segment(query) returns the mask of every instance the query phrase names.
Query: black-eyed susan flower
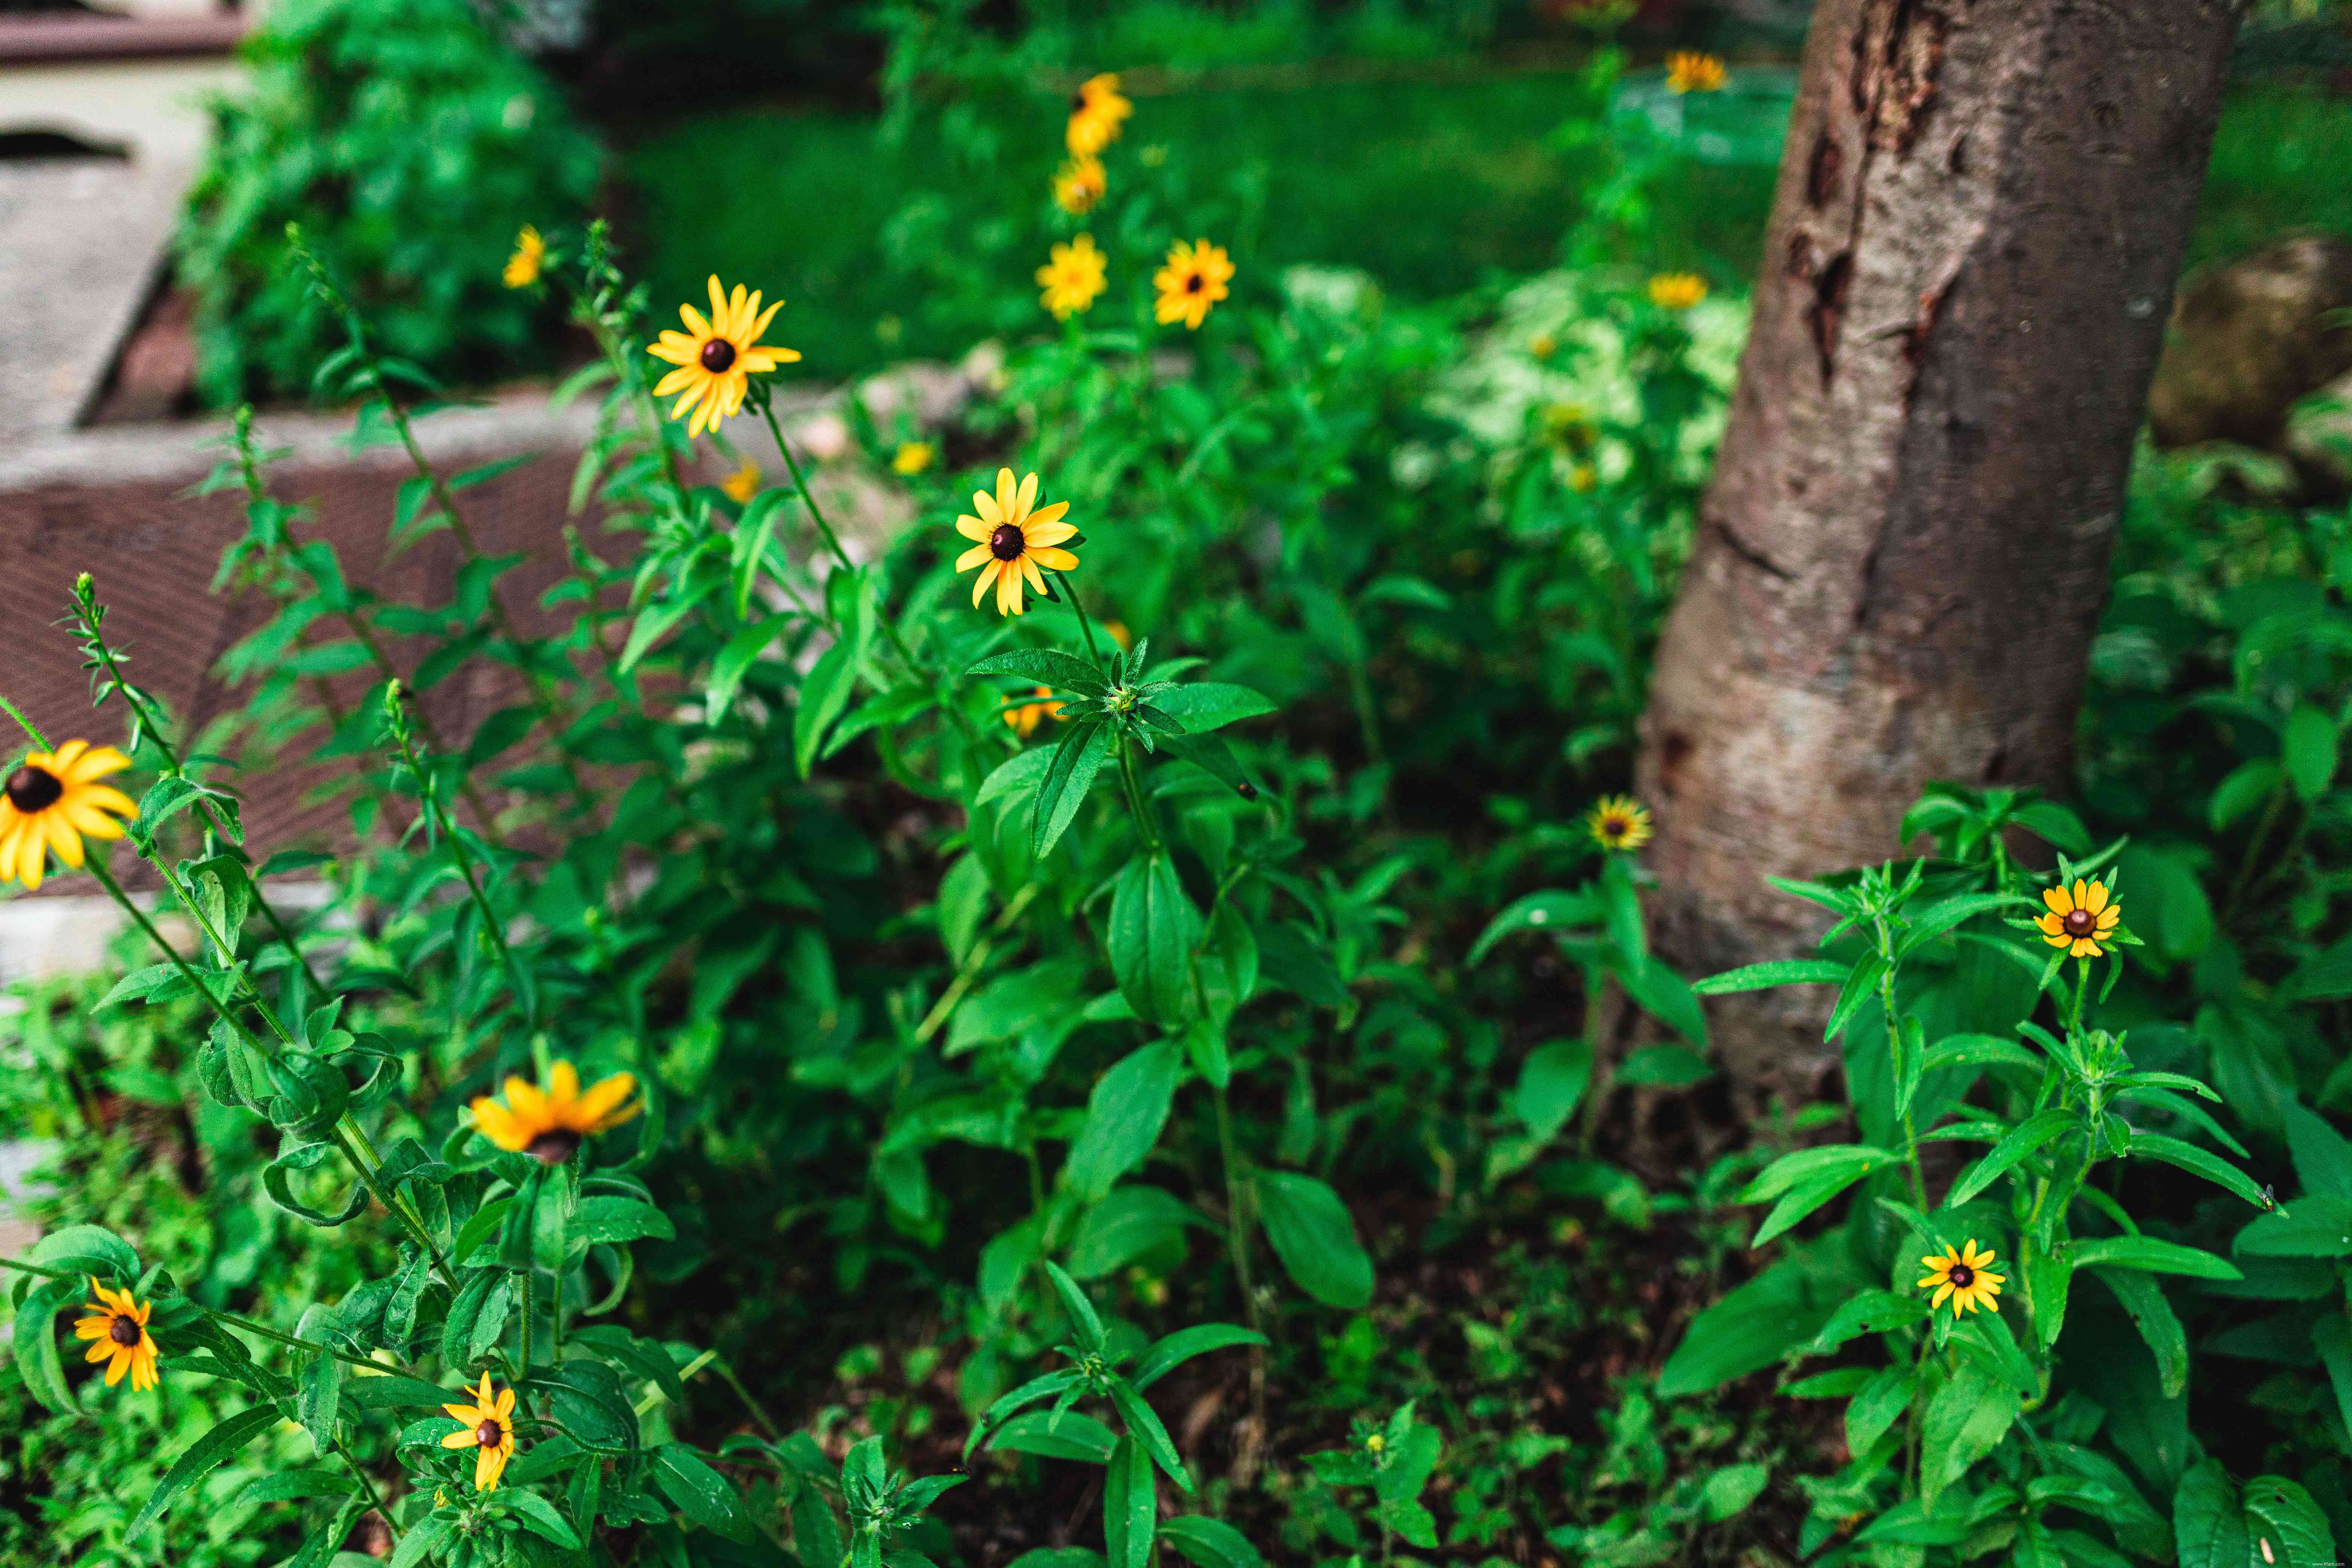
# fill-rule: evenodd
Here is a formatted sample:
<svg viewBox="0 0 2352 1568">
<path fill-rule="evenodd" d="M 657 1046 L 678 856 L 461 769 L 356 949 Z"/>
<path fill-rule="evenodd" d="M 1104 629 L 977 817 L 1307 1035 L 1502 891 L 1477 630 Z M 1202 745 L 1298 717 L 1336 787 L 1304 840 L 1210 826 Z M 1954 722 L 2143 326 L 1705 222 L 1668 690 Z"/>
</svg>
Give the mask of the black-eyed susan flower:
<svg viewBox="0 0 2352 1568">
<path fill-rule="evenodd" d="M 1706 281 L 1694 273 L 1668 273 L 1654 276 L 1648 282 L 1648 295 L 1653 304 L 1663 310 L 1680 310 L 1690 309 L 1705 300 L 1709 292 Z"/>
<path fill-rule="evenodd" d="M 1100 159 L 1091 154 L 1074 157 L 1065 162 L 1054 178 L 1052 186 L 1054 200 L 1064 211 L 1075 216 L 1083 216 L 1107 194 L 1107 174 Z"/>
<path fill-rule="evenodd" d="M 1085 81 L 1073 98 L 1065 142 L 1073 156 L 1087 157 L 1097 155 L 1120 135 L 1124 122 L 1132 113 L 1132 102 L 1119 93 L 1119 77 L 1115 73 L 1100 73 Z"/>
<path fill-rule="evenodd" d="M 959 516 L 955 527 L 976 543 L 955 563 L 956 571 L 980 567 L 971 599 L 975 608 L 993 584 L 1000 615 L 1024 614 L 1023 581 L 1041 595 L 1046 591 L 1039 568 L 1067 572 L 1079 565 L 1076 556 L 1056 546 L 1076 536 L 1076 529 L 1061 521 L 1069 505 L 1061 501 L 1032 510 L 1039 483 L 1037 474 L 1029 474 L 1016 485 L 1010 468 L 1000 468 L 994 495 L 976 490 L 973 499 L 976 514 Z"/>
<path fill-rule="evenodd" d="M 89 1364 L 107 1363 L 103 1380 L 108 1386 L 117 1385 L 128 1372 L 135 1392 L 158 1386 L 157 1346 L 146 1329 L 152 1304 L 138 1302 L 130 1290 L 112 1290 L 90 1277 L 91 1290 L 98 1300 L 85 1303 L 90 1314 L 75 1321 L 76 1339 L 90 1342 L 85 1359 Z"/>
<path fill-rule="evenodd" d="M 1649 811 L 1629 796 L 1603 796 L 1587 815 L 1585 820 L 1593 839 L 1606 850 L 1633 850 L 1644 845 L 1652 836 L 1652 822 Z"/>
<path fill-rule="evenodd" d="M 1214 303 L 1228 297 L 1227 284 L 1236 271 L 1224 250 L 1203 239 L 1192 242 L 1177 241 L 1172 245 L 1164 264 L 1152 279 L 1157 292 L 1156 319 L 1162 325 L 1182 321 L 1189 330 L 1197 330 Z"/>
<path fill-rule="evenodd" d="M 2113 899 L 2103 880 L 2077 879 L 2070 888 L 2063 884 L 2043 890 L 2042 899 L 2049 911 L 2035 918 L 2048 945 L 2066 949 L 2070 957 L 2085 958 L 2103 955 L 2120 918 L 2120 900 Z"/>
<path fill-rule="evenodd" d="M 114 747 L 91 747 L 88 741 L 75 740 L 50 752 L 32 752 L 8 775 L 0 794 L 0 883 L 14 879 L 35 890 L 42 884 L 47 850 L 54 848 L 62 863 L 77 869 L 84 864 L 84 837 L 109 841 L 121 837 L 125 828 L 107 813 L 132 818 L 139 809 L 128 796 L 100 780 L 129 766 L 129 759 Z"/>
<path fill-rule="evenodd" d="M 751 376 L 801 359 L 799 352 L 758 342 L 783 301 L 779 300 L 761 310 L 761 293 L 737 285 L 730 295 L 714 274 L 708 281 L 712 311 L 707 319 L 691 305 L 680 305 L 680 316 L 688 331 L 665 330 L 646 352 L 676 367 L 653 388 L 656 397 L 681 394 L 670 415 L 675 419 L 692 408 L 688 437 L 696 437 L 740 411 L 749 389 Z"/>
<path fill-rule="evenodd" d="M 1667 58 L 1665 84 L 1669 90 L 1677 94 L 1713 92 L 1721 89 L 1727 78 L 1724 61 L 1713 55 L 1690 51 L 1675 51 Z"/>
<path fill-rule="evenodd" d="M 1036 269 L 1035 278 L 1041 288 L 1041 303 L 1058 320 L 1067 320 L 1072 314 L 1087 310 L 1106 286 L 1107 256 L 1097 247 L 1089 234 L 1081 234 L 1069 242 L 1051 245 L 1048 263 Z"/>
<path fill-rule="evenodd" d="M 526 288 L 539 279 L 546 249 L 545 242 L 535 227 L 526 225 L 519 230 L 513 253 L 506 264 L 502 275 L 505 286 L 511 289 Z"/>
<path fill-rule="evenodd" d="M 1925 1256 L 1920 1262 L 1929 1271 L 1917 1282 L 1920 1289 L 1936 1288 L 1930 1305 L 1931 1310 L 1943 1306 L 1948 1297 L 1955 1320 L 1965 1310 L 1998 1310 L 1996 1299 L 2006 1276 L 1987 1272 L 1995 1260 L 1993 1250 L 1978 1251 L 1971 1237 L 1959 1250 L 1948 1247 L 1943 1254 Z"/>
<path fill-rule="evenodd" d="M 1003 716 L 1005 723 L 1024 741 L 1035 731 L 1045 719 L 1050 717 L 1057 721 L 1064 721 L 1066 717 L 1055 703 L 1050 700 L 1037 700 L 1004 710 Z M 1033 695 L 1040 700 L 1052 698 L 1052 688 L 1039 685 L 1034 689 Z"/>
<path fill-rule="evenodd" d="M 764 475 L 759 465 L 748 459 L 722 482 L 720 488 L 725 494 L 740 505 L 749 503 L 761 489 Z"/>
<path fill-rule="evenodd" d="M 488 1096 L 475 1098 L 469 1106 L 477 1131 L 500 1149 L 530 1154 L 547 1164 L 560 1164 L 572 1156 L 587 1135 L 602 1132 L 633 1119 L 642 1107 L 631 1100 L 635 1086 L 633 1074 L 623 1072 L 606 1078 L 583 1091 L 575 1067 L 568 1061 L 557 1061 L 552 1068 L 544 1091 L 517 1076 L 509 1076 L 503 1087 L 505 1103 Z"/>
<path fill-rule="evenodd" d="M 516 1447 L 511 1416 L 516 1402 L 515 1391 L 510 1387 L 493 1393 L 489 1373 L 484 1372 L 478 1388 L 466 1390 L 471 1402 L 444 1404 L 445 1413 L 460 1424 L 459 1429 L 441 1438 L 442 1447 L 453 1450 L 473 1447 L 478 1449 L 474 1483 L 478 1491 L 495 1490 Z"/>
<path fill-rule="evenodd" d="M 931 465 L 937 454 L 931 443 L 921 441 L 906 441 L 899 444 L 891 460 L 891 467 L 896 473 L 904 476 L 911 476 L 926 471 Z"/>
</svg>

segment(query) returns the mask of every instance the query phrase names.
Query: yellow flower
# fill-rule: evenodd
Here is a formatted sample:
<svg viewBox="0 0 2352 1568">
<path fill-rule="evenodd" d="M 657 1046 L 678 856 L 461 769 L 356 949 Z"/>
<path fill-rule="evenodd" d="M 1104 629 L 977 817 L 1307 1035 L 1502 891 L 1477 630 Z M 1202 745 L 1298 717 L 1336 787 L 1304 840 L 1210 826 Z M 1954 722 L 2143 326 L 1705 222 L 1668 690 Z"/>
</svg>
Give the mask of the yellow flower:
<svg viewBox="0 0 2352 1568">
<path fill-rule="evenodd" d="M 975 515 L 959 516 L 955 526 L 963 536 L 977 542 L 954 563 L 957 572 L 980 567 L 971 599 L 976 608 L 992 583 L 995 586 L 1000 614 L 1024 614 L 1023 580 L 1042 595 L 1046 590 L 1038 568 L 1067 572 L 1078 566 L 1077 557 L 1056 546 L 1076 535 L 1076 528 L 1060 521 L 1069 507 L 1066 500 L 1032 510 L 1038 487 L 1038 476 L 1032 472 L 1016 486 L 1010 468 L 1000 468 L 995 493 L 974 492 Z"/>
<path fill-rule="evenodd" d="M 2120 918 L 2118 900 L 2111 900 L 2107 887 L 2101 881 L 2077 879 L 2070 889 L 2063 885 L 2045 889 L 2042 896 L 2050 911 L 2035 918 L 2048 945 L 2067 949 L 2069 956 L 2083 958 L 2100 956 L 2107 950 L 2102 943 L 2108 941 Z"/>
<path fill-rule="evenodd" d="M 1586 816 L 1587 826 L 1596 842 L 1608 850 L 1640 848 L 1652 836 L 1651 814 L 1630 796 L 1608 796 L 1601 798 Z"/>
<path fill-rule="evenodd" d="M 1057 721 L 1064 721 L 1066 718 L 1056 703 L 1041 700 L 1005 710 L 1003 715 L 1004 721 L 1024 741 L 1031 736 L 1048 716 Z M 1053 689 L 1045 685 L 1034 688 L 1033 695 L 1041 699 L 1051 699 Z"/>
<path fill-rule="evenodd" d="M 737 470 L 723 481 L 720 487 L 724 493 L 739 504 L 748 504 L 760 489 L 763 477 L 762 471 L 757 464 L 747 459 Z"/>
<path fill-rule="evenodd" d="M 1073 216 L 1085 216 L 1107 193 L 1107 174 L 1099 159 L 1090 154 L 1075 157 L 1066 162 L 1054 177 L 1052 189 L 1055 201 L 1066 212 Z"/>
<path fill-rule="evenodd" d="M 1727 73 L 1724 62 L 1713 55 L 1686 51 L 1675 51 L 1668 56 L 1665 82 L 1669 90 L 1677 94 L 1717 91 L 1726 84 Z"/>
<path fill-rule="evenodd" d="M 511 1386 L 493 1394 L 488 1372 L 482 1373 L 478 1388 L 464 1390 L 471 1396 L 471 1403 L 446 1403 L 442 1408 L 461 1428 L 441 1438 L 444 1449 L 478 1448 L 474 1484 L 478 1492 L 495 1489 L 516 1448 L 511 1415 L 517 1398 Z"/>
<path fill-rule="evenodd" d="M 924 471 L 929 468 L 935 457 L 935 449 L 930 443 L 920 441 L 906 441 L 899 445 L 891 461 L 892 470 L 903 476 L 911 476 Z"/>
<path fill-rule="evenodd" d="M 52 752 L 31 752 L 7 778 L 0 795 L 0 882 L 15 879 L 36 890 L 43 881 L 47 850 L 53 847 L 66 866 L 79 869 L 84 863 L 84 837 L 107 841 L 121 837 L 124 828 L 105 813 L 135 817 L 138 808 L 127 795 L 98 780 L 129 766 L 129 760 L 121 751 L 76 739 Z"/>
<path fill-rule="evenodd" d="M 1943 1305 L 1948 1296 L 1956 1321 L 1964 1310 L 1971 1311 L 1983 1308 L 1998 1311 L 1996 1299 L 2006 1276 L 1986 1272 L 1996 1258 L 1992 1250 L 1977 1251 L 1971 1237 L 1960 1250 L 1948 1247 L 1942 1255 L 1925 1256 L 1920 1261 L 1930 1271 L 1918 1281 L 1918 1288 L 1937 1287 L 1930 1303 L 1931 1310 Z"/>
<path fill-rule="evenodd" d="M 1539 363 L 1549 360 L 1558 351 L 1558 342 L 1555 335 L 1549 332 L 1538 332 L 1528 343 L 1528 353 Z"/>
<path fill-rule="evenodd" d="M 538 280 L 546 247 L 544 241 L 535 227 L 526 225 L 518 233 L 515 251 L 505 266 L 502 276 L 505 286 L 511 289 L 525 288 Z"/>
<path fill-rule="evenodd" d="M 635 1085 L 633 1074 L 623 1072 L 604 1079 L 583 1092 L 574 1065 L 560 1059 L 551 1068 L 548 1089 L 543 1091 L 516 1075 L 505 1079 L 505 1105 L 488 1096 L 475 1098 L 469 1107 L 477 1131 L 500 1149 L 529 1153 L 547 1164 L 559 1164 L 572 1157 L 587 1134 L 602 1132 L 633 1119 L 642 1107 L 630 1100 Z"/>
<path fill-rule="evenodd" d="M 1648 282 L 1648 292 L 1651 301 L 1660 309 L 1673 310 L 1687 310 L 1705 300 L 1708 291 L 1706 282 L 1697 275 L 1686 273 L 1669 273 L 1654 276 Z"/>
<path fill-rule="evenodd" d="M 1042 289 L 1041 303 L 1059 321 L 1088 309 L 1106 286 L 1107 256 L 1097 248 L 1089 234 L 1079 234 L 1072 242 L 1053 244 L 1049 250 L 1049 262 L 1036 270 L 1035 278 Z"/>
<path fill-rule="evenodd" d="M 1190 244 L 1180 240 L 1172 245 L 1164 266 L 1154 275 L 1154 285 L 1158 292 L 1156 321 L 1164 325 L 1181 320 L 1190 331 L 1199 328 L 1213 304 L 1228 297 L 1227 282 L 1234 276 L 1234 268 L 1224 250 L 1202 239 Z"/>
<path fill-rule="evenodd" d="M 113 1291 L 90 1277 L 91 1290 L 99 1300 L 85 1303 L 92 1315 L 78 1320 L 73 1329 L 78 1339 L 91 1342 L 85 1359 L 89 1364 L 107 1363 L 104 1382 L 109 1387 L 118 1384 L 128 1371 L 135 1392 L 158 1386 L 157 1347 L 146 1329 L 152 1303 L 139 1303 L 129 1290 Z"/>
<path fill-rule="evenodd" d="M 1102 73 L 1087 80 L 1073 98 L 1065 142 L 1071 154 L 1081 158 L 1097 155 L 1120 135 L 1124 121 L 1132 114 L 1132 103 L 1118 92 L 1119 78 L 1116 73 Z"/>
<path fill-rule="evenodd" d="M 646 352 L 676 366 L 653 388 L 656 397 L 682 393 L 670 416 L 677 419 L 691 406 L 690 438 L 739 412 L 748 391 L 750 375 L 802 359 L 798 351 L 758 342 L 782 301 L 779 300 L 761 312 L 759 291 L 748 294 L 740 283 L 728 296 L 714 274 L 708 281 L 712 310 L 708 320 L 691 305 L 680 305 L 680 315 L 689 331 L 665 330 Z"/>
</svg>

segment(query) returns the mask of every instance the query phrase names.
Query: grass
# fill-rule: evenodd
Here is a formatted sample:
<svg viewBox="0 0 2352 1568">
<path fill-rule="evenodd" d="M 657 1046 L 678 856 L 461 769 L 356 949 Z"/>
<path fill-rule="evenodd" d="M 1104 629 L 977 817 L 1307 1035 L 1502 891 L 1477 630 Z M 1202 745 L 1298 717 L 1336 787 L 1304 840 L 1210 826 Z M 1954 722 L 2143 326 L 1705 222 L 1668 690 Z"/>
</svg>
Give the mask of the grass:
<svg viewBox="0 0 2352 1568">
<path fill-rule="evenodd" d="M 1190 90 L 1140 100 L 1127 150 L 1154 143 L 1181 148 L 1205 184 L 1261 184 L 1263 221 L 1243 236 L 1244 262 L 1267 271 L 1302 261 L 1364 268 L 1399 298 L 1425 301 L 1458 293 L 1497 273 L 1525 274 L 1552 264 L 1571 217 L 1577 170 L 1550 138 L 1572 109 L 1575 79 L 1563 73 L 1461 81 Z M 951 357 L 990 332 L 1026 329 L 1029 318 L 984 318 L 936 296 L 917 255 L 941 246 L 971 246 L 977 265 L 1026 268 L 1005 246 L 1034 219 L 989 208 L 983 186 L 958 175 L 937 131 L 887 148 L 872 119 L 837 113 L 754 108 L 689 121 L 641 142 L 627 158 L 641 255 L 656 300 L 699 298 L 708 273 L 745 279 L 793 301 L 782 340 L 804 351 L 812 373 L 828 380 L 907 356 Z M 2352 234 L 2352 97 L 2263 87 L 2236 93 L 2224 112 L 2188 257 L 2190 265 L 2239 255 L 2285 231 L 2313 226 Z M 1727 287 L 1751 276 L 1771 197 L 1772 169 L 1692 165 L 1660 197 L 1656 267 L 1697 269 Z M 1059 149 L 1047 124 L 1035 149 L 1003 153 L 1008 189 L 1040 189 Z"/>
</svg>

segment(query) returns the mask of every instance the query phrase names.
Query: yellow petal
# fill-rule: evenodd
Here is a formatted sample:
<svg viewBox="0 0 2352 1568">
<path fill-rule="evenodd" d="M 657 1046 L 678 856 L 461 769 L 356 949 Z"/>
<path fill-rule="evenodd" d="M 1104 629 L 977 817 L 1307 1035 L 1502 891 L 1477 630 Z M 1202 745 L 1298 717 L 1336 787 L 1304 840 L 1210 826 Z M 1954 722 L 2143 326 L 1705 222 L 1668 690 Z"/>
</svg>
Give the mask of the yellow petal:
<svg viewBox="0 0 2352 1568">
<path fill-rule="evenodd" d="M 992 557 L 982 565 L 975 578 L 972 595 L 972 605 L 976 608 L 980 606 L 982 598 L 1003 564 Z"/>
<path fill-rule="evenodd" d="M 92 747 L 74 764 L 59 774 L 68 784 L 84 784 L 130 767 L 130 759 L 114 746 Z"/>
<path fill-rule="evenodd" d="M 1948 1297 L 1953 1294 L 1955 1288 L 1947 1280 L 1936 1292 L 1931 1301 L 1931 1311 L 1942 1305 Z"/>
<path fill-rule="evenodd" d="M 101 1339 L 99 1342 L 92 1344 L 85 1357 L 86 1362 L 93 1364 L 106 1360 L 114 1354 L 118 1347 L 114 1346 L 110 1340 Z"/>
<path fill-rule="evenodd" d="M 698 365 L 688 365 L 671 371 L 654 385 L 653 394 L 656 397 L 667 397 L 677 391 L 698 384 L 706 374 Z"/>
<path fill-rule="evenodd" d="M 1004 520 L 1017 524 L 1020 521 L 1020 514 L 1014 505 L 1017 489 L 1015 479 L 1010 468 L 1001 468 L 996 481 L 995 499 L 999 513 Z"/>
<path fill-rule="evenodd" d="M 2095 915 L 2105 909 L 2108 902 L 2108 891 L 2103 881 L 2094 881 L 2089 884 L 2087 899 L 2084 907 Z"/>
<path fill-rule="evenodd" d="M 2045 913 L 2035 917 L 2035 925 L 2047 936 L 2057 936 L 2063 931 L 2063 924 L 2062 918 L 2053 913 Z"/>
<path fill-rule="evenodd" d="M 1052 570 L 1065 572 L 1075 570 L 1079 564 L 1077 557 L 1066 551 L 1048 547 L 1033 546 L 1024 556 L 1024 561 L 1034 561 Z"/>
<path fill-rule="evenodd" d="M 953 569 L 960 572 L 971 569 L 992 558 L 992 552 L 987 544 L 975 545 L 957 558 Z"/>
<path fill-rule="evenodd" d="M 2072 912 L 2072 905 L 2063 886 L 2042 889 L 2042 898 L 2052 912 L 2061 916 Z"/>
<path fill-rule="evenodd" d="M 593 1086 L 581 1096 L 573 1109 L 574 1123 L 582 1131 L 601 1131 L 634 1118 L 639 1110 L 636 1106 L 624 1104 L 634 1091 L 635 1081 L 632 1074 L 625 1072 L 610 1076 Z"/>
<path fill-rule="evenodd" d="M 516 1403 L 516 1391 L 510 1386 L 499 1391 L 494 1413 L 501 1426 L 505 1426 Z M 510 1441 L 510 1433 L 509 1438 L 504 1440 Z"/>
<path fill-rule="evenodd" d="M 1005 519 L 993 496 L 985 491 L 975 491 L 973 495 L 974 508 L 979 519 L 991 528 L 1001 524 Z"/>
<path fill-rule="evenodd" d="M 76 1338 L 86 1341 L 102 1338 L 110 1334 L 113 1319 L 110 1314 L 79 1319 L 74 1323 L 73 1329 Z"/>
<path fill-rule="evenodd" d="M 2063 948 L 2069 946 L 2072 940 L 2062 931 L 2043 937 L 2047 944 L 2054 947 Z"/>
<path fill-rule="evenodd" d="M 131 1358 L 126 1347 L 111 1347 L 116 1352 L 107 1369 L 103 1380 L 106 1386 L 112 1387 L 118 1385 L 131 1367 Z"/>
<path fill-rule="evenodd" d="M 34 763 L 64 780 L 70 774 L 74 763 L 88 748 L 89 743 L 85 740 L 74 740 L 67 742 L 44 760 Z"/>
<path fill-rule="evenodd" d="M 466 1429 L 455 1432 L 446 1436 L 440 1440 L 440 1446 L 446 1449 L 459 1449 L 478 1446 L 478 1437 L 475 1430 L 470 1426 Z"/>
<path fill-rule="evenodd" d="M 1034 471 L 1023 479 L 1017 491 L 1013 505 L 1013 515 L 1016 521 L 1026 520 L 1034 505 L 1039 483 L 1039 476 Z"/>
<path fill-rule="evenodd" d="M 2120 915 L 2119 905 L 2112 904 L 2099 913 L 2095 922 L 2097 930 L 2103 932 L 2110 931 L 2119 922 Z"/>
<path fill-rule="evenodd" d="M 70 867 L 78 868 L 83 865 L 82 841 L 63 812 L 51 811 L 43 814 L 42 817 L 49 841 L 62 861 Z"/>
</svg>

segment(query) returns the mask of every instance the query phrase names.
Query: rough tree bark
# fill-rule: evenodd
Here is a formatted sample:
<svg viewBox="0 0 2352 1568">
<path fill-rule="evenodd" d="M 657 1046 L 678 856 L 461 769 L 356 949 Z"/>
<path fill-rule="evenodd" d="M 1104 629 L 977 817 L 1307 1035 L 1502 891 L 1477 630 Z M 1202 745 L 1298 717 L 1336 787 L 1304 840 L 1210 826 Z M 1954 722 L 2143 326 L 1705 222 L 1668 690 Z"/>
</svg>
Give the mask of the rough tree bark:
<svg viewBox="0 0 2352 1568">
<path fill-rule="evenodd" d="M 1766 875 L 1812 876 L 1895 855 L 1900 816 L 1929 780 L 2062 787 L 2126 476 L 2209 150 L 2239 7 L 2228 0 L 1822 0 L 1812 22 L 1733 407 L 1691 562 L 1656 657 L 1637 778 L 1657 815 L 1655 941 L 1693 973 L 1810 952 L 1820 912 L 1766 886 Z M 1827 998 L 1811 986 L 1712 1003 L 1725 1067 L 1747 1094 L 1817 1098 L 1835 1060 L 1819 1037 Z"/>
</svg>

